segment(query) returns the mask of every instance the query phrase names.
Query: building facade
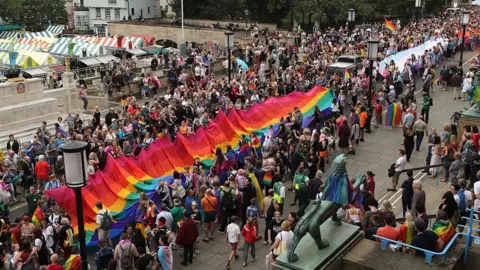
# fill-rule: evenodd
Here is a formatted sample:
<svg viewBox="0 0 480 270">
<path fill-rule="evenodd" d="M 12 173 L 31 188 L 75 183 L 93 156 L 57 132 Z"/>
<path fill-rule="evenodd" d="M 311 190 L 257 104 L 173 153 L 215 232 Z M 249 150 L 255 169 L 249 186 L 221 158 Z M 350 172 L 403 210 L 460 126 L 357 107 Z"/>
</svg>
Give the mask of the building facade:
<svg viewBox="0 0 480 270">
<path fill-rule="evenodd" d="M 108 36 L 109 34 L 107 24 L 109 21 L 138 20 L 157 17 L 156 4 L 156 0 L 84 0 L 83 7 L 78 8 L 75 12 L 75 27 L 81 29 L 93 29 L 97 36 Z M 76 2 L 80 2 L 80 0 L 73 0 Z"/>
</svg>

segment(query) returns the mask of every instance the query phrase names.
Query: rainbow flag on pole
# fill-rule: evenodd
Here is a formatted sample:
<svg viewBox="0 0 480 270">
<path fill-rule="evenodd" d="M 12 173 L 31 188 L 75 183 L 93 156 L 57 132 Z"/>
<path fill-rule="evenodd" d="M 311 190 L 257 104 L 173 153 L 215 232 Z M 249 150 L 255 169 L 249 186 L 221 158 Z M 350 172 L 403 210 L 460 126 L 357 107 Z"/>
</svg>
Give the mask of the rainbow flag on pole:
<svg viewBox="0 0 480 270">
<path fill-rule="evenodd" d="M 395 24 L 385 18 L 385 24 L 386 28 L 392 32 L 393 32 L 397 29 L 396 28 Z"/>
<path fill-rule="evenodd" d="M 347 82 L 348 82 L 351 77 L 350 73 L 347 67 L 345 70 L 345 72 L 344 81 Z"/>
<path fill-rule="evenodd" d="M 40 227 L 41 225 L 41 220 L 43 219 L 44 215 L 43 211 L 39 208 L 41 207 L 37 207 L 34 213 L 33 214 L 32 218 L 32 222 L 36 227 Z"/>
</svg>

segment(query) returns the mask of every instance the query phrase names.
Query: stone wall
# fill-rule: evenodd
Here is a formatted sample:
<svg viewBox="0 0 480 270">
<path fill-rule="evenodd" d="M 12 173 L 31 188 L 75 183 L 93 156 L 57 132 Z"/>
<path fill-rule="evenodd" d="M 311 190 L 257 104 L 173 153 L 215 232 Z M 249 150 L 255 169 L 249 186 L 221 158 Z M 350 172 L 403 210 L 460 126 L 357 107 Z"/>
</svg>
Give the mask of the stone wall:
<svg viewBox="0 0 480 270">
<path fill-rule="evenodd" d="M 113 22 L 108 25 L 110 35 L 122 35 L 126 36 L 137 35 L 146 35 L 154 37 L 157 40 L 166 39 L 171 40 L 179 44 L 182 42 L 182 32 L 180 27 L 171 27 L 163 25 L 142 25 L 117 22 Z M 204 43 L 204 42 L 216 40 L 220 44 L 224 43 L 225 36 L 224 31 L 201 28 L 197 28 L 185 27 L 184 30 L 185 41 L 190 42 Z"/>
<path fill-rule="evenodd" d="M 207 28 L 211 28 L 213 24 L 219 23 L 223 27 L 231 21 L 222 21 L 208 20 L 196 19 L 192 19 L 184 18 L 184 26 L 189 26 Z M 172 20 L 168 18 L 154 18 L 150 19 L 144 19 L 145 23 L 149 25 L 166 24 L 170 24 Z M 260 31 L 265 28 L 269 28 L 270 32 L 276 29 L 277 25 L 273 23 L 256 23 Z M 245 27 L 245 20 L 239 21 L 238 20 L 233 23 L 238 23 L 242 31 Z M 248 21 L 247 26 L 250 26 L 250 21 Z"/>
</svg>

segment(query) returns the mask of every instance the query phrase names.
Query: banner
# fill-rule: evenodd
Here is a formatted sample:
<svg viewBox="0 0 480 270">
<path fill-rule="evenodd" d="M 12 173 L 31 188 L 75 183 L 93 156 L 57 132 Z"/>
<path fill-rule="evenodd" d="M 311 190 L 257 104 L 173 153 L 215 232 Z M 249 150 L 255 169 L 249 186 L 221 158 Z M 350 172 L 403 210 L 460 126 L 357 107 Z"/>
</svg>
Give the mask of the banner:
<svg viewBox="0 0 480 270">
<path fill-rule="evenodd" d="M 16 61 L 18 56 L 18 52 L 10 52 L 9 54 L 10 66 L 14 66 L 16 65 Z"/>
<path fill-rule="evenodd" d="M 379 71 L 382 75 L 385 68 L 387 68 L 392 59 L 398 67 L 399 73 L 403 72 L 403 70 L 408 59 L 410 59 L 413 53 L 417 59 L 422 56 L 425 52 L 425 50 L 429 50 L 438 45 L 441 44 L 444 49 L 446 49 L 448 40 L 444 39 L 437 39 L 436 41 L 432 40 L 425 41 L 424 43 L 418 46 L 409 49 L 404 51 L 399 52 L 384 59 L 379 63 Z"/>
<path fill-rule="evenodd" d="M 216 118 L 210 122 L 207 128 L 200 127 L 195 134 L 184 136 L 179 133 L 173 143 L 168 137 L 159 138 L 150 144 L 148 149 L 142 149 L 137 157 L 123 155 L 117 158 L 108 155 L 104 170 L 89 176 L 89 184 L 82 189 L 82 198 L 84 209 L 86 236 L 86 242 L 92 246 L 97 243 L 98 237 L 95 231 L 98 226 L 95 222 L 96 212 L 95 203 L 99 201 L 103 203 L 105 209 L 111 212 L 115 221 L 110 232 L 112 237 L 118 236 L 127 224 L 135 223 L 135 214 L 139 206 L 139 192 L 145 192 L 149 198 L 158 205 L 161 201 L 156 190 L 160 180 L 170 183 L 174 180 L 172 175 L 175 170 L 180 171 L 187 165 L 191 165 L 197 156 L 206 166 L 212 166 L 215 151 L 217 147 L 225 152 L 227 146 L 236 147 L 239 143 L 242 135 L 247 135 L 254 131 L 260 137 L 267 133 L 271 127 L 278 129 L 280 117 L 287 117 L 296 105 L 304 116 L 302 127 L 311 127 L 315 108 L 319 109 L 326 118 L 331 114 L 331 108 L 333 97 L 333 91 L 317 86 L 308 92 L 293 92 L 286 96 L 270 98 L 264 102 L 253 105 L 247 111 L 241 110 L 237 111 L 232 109 L 226 115 L 221 109 Z M 63 187 L 46 191 L 46 196 L 54 199 L 72 218 L 72 227 L 77 231 L 76 207 L 74 202 L 75 194 L 71 188 Z"/>
<path fill-rule="evenodd" d="M 69 56 L 73 56 L 74 54 L 74 50 L 76 43 L 69 43 L 68 46 L 68 54 Z"/>
</svg>

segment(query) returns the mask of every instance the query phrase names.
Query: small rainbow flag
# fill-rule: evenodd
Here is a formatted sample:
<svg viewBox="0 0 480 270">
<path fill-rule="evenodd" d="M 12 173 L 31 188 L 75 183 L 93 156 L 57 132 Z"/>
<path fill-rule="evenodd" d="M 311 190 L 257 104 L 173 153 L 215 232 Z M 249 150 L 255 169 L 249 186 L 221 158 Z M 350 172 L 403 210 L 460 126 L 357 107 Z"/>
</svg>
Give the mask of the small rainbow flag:
<svg viewBox="0 0 480 270">
<path fill-rule="evenodd" d="M 347 67 L 345 70 L 344 81 L 347 82 L 348 82 L 351 77 L 350 73 Z"/>
<path fill-rule="evenodd" d="M 12 245 L 16 244 L 20 244 L 19 239 L 20 241 L 20 233 L 18 228 L 18 224 L 16 227 L 10 230 L 11 235 L 11 239 Z"/>
<path fill-rule="evenodd" d="M 62 137 L 67 138 L 71 137 L 70 136 L 68 133 L 61 128 L 58 128 L 57 131 L 57 133 L 60 133 Z"/>
<path fill-rule="evenodd" d="M 393 103 L 389 105 L 387 109 L 386 120 L 386 126 L 390 126 L 392 127 L 399 126 L 401 122 L 402 116 L 402 114 L 401 109 L 399 105 L 395 103 Z"/>
<path fill-rule="evenodd" d="M 41 227 L 41 220 L 43 219 L 44 215 L 43 211 L 42 211 L 38 206 L 33 214 L 32 218 L 32 222 L 37 228 L 40 227 Z"/>
<path fill-rule="evenodd" d="M 394 24 L 390 21 L 385 18 L 385 24 L 386 28 L 392 32 L 393 32 L 397 29 L 396 28 L 395 24 Z"/>
<path fill-rule="evenodd" d="M 258 156 L 256 157 L 261 157 L 261 143 L 258 137 L 253 137 L 251 143 L 251 147 L 253 147 L 255 151 L 255 154 Z"/>
<path fill-rule="evenodd" d="M 456 233 L 455 229 L 449 221 L 440 220 L 436 222 L 432 226 L 431 230 L 436 233 L 439 238 L 447 245 Z"/>
<path fill-rule="evenodd" d="M 136 225 L 136 228 L 140 229 L 142 233 L 142 236 L 146 239 L 147 239 L 149 234 L 151 233 L 151 229 L 149 225 L 148 224 L 146 225 L 140 222 L 139 221 Z"/>
<path fill-rule="evenodd" d="M 67 259 L 67 260 L 64 265 L 64 269 L 67 270 L 81 270 L 81 258 L 79 255 L 73 254 Z"/>
<path fill-rule="evenodd" d="M 12 260 L 12 255 L 10 253 L 6 253 L 4 259 L 4 264 L 5 266 L 9 265 L 11 258 Z"/>
<path fill-rule="evenodd" d="M 273 177 L 272 176 L 272 172 L 270 171 L 266 171 L 268 172 L 265 172 L 263 179 L 263 184 L 266 185 L 270 186 L 272 185 L 272 181 Z"/>
</svg>

